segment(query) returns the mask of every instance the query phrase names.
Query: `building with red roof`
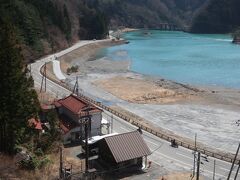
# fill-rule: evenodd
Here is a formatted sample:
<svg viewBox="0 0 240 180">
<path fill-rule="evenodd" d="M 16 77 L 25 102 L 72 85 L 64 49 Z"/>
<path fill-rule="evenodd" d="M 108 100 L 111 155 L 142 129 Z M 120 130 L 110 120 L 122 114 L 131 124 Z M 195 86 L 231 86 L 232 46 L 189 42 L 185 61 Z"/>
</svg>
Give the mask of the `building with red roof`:
<svg viewBox="0 0 240 180">
<path fill-rule="evenodd" d="M 95 106 L 87 102 L 73 94 L 71 94 L 71 95 L 65 98 L 59 100 L 54 103 L 55 106 L 58 112 L 60 121 L 60 127 L 64 135 L 64 142 L 66 143 L 70 141 L 72 142 L 77 141 L 82 139 L 84 134 L 84 120 L 89 119 L 89 126 L 88 124 L 89 130 L 89 136 L 93 136 L 100 135 L 101 133 L 102 110 Z M 88 117 L 91 116 L 90 120 Z"/>
<path fill-rule="evenodd" d="M 31 127 L 39 131 L 40 132 L 42 132 L 43 128 L 42 127 L 41 121 L 38 119 L 32 118 L 28 120 L 28 124 L 30 128 Z"/>
</svg>

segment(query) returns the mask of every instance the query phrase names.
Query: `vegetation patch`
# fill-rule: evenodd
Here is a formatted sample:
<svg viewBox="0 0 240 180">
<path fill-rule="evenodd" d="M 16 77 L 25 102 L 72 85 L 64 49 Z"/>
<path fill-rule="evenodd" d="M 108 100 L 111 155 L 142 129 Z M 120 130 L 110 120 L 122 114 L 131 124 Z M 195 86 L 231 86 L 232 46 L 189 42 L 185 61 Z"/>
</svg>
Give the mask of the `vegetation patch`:
<svg viewBox="0 0 240 180">
<path fill-rule="evenodd" d="M 71 73 L 75 73 L 78 72 L 78 67 L 79 69 L 78 65 L 74 65 L 76 66 L 71 66 L 71 67 L 67 69 L 67 74 L 70 75 Z"/>
</svg>

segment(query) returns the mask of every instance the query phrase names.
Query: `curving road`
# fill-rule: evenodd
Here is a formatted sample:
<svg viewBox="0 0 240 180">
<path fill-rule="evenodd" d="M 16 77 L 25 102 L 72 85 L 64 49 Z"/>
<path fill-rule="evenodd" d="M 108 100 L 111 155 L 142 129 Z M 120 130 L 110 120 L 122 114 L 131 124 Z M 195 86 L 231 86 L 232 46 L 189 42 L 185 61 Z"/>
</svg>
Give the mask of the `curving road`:
<svg viewBox="0 0 240 180">
<path fill-rule="evenodd" d="M 143 136 L 149 147 L 153 153 L 150 155 L 149 159 L 160 166 L 160 168 L 163 167 L 169 171 L 173 172 L 178 171 L 191 172 L 193 167 L 193 153 L 189 150 L 181 147 L 177 148 L 172 148 L 168 142 L 161 139 L 153 135 L 143 131 Z M 216 171 L 215 179 L 226 179 L 231 166 L 231 164 L 226 162 L 215 159 L 210 157 L 206 158 L 202 157 L 201 164 L 201 175 L 205 176 L 207 180 L 208 179 L 213 179 L 214 159 L 216 162 Z M 39 89 L 41 85 L 42 77 L 40 70 L 43 65 L 47 62 L 49 62 L 55 59 L 55 57 L 59 57 L 87 44 L 92 43 L 99 42 L 97 41 L 82 41 L 65 50 L 55 54 L 48 56 L 37 61 L 31 65 L 31 72 L 34 82 L 35 87 Z M 113 115 L 113 131 L 119 133 L 131 131 L 138 128 L 106 111 L 104 111 L 103 115 L 109 122 Z M 63 87 L 47 79 L 47 92 L 48 92 L 59 98 L 64 97 L 70 94 L 71 92 Z M 234 167 L 231 179 L 234 179 L 237 167 Z"/>
</svg>

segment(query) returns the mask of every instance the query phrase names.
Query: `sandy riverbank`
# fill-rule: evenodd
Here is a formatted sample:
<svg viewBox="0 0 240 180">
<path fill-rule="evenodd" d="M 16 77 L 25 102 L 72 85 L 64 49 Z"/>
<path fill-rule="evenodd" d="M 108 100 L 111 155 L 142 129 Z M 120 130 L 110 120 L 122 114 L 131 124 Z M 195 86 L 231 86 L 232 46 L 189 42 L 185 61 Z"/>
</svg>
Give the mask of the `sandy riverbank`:
<svg viewBox="0 0 240 180">
<path fill-rule="evenodd" d="M 84 46 L 68 54 L 61 57 L 61 66 L 64 73 L 66 73 L 67 68 L 75 65 L 79 65 L 79 72 L 67 76 L 66 83 L 72 86 L 75 84 L 76 75 L 79 75 L 79 85 L 84 93 L 97 100 L 112 106 L 119 107 L 140 116 L 145 119 L 154 126 L 158 126 L 169 131 L 171 131 L 175 134 L 192 139 L 195 133 L 198 133 L 198 141 L 221 150 L 235 152 L 237 140 L 239 133 L 235 122 L 240 118 L 239 112 L 240 100 L 240 90 L 215 87 L 196 87 L 189 85 L 182 84 L 164 79 L 160 77 L 151 77 L 128 71 L 131 61 L 112 61 L 111 59 L 103 58 L 98 59 L 95 53 L 102 48 L 118 44 L 118 42 L 97 43 Z"/>
<path fill-rule="evenodd" d="M 105 57 L 100 58 L 96 56 L 96 52 L 103 48 L 121 44 L 125 42 L 119 41 L 111 41 L 107 42 L 103 42 L 91 44 L 87 45 L 76 50 L 70 53 L 63 56 L 59 59 L 61 63 L 61 68 L 64 73 L 67 74 L 67 69 L 73 66 L 78 66 L 78 72 L 72 74 L 67 77 L 70 79 L 76 76 L 86 77 L 90 74 L 101 74 L 100 78 L 96 78 L 96 81 L 89 82 L 96 86 L 101 88 L 119 98 L 126 101 L 133 103 L 139 103 L 143 104 L 148 103 L 152 104 L 165 103 L 171 103 L 184 100 L 193 100 L 197 98 L 198 92 L 201 92 L 201 90 L 188 86 L 184 86 L 180 84 L 160 78 L 159 79 L 155 79 L 151 77 L 135 73 L 129 71 L 131 60 L 119 61 L 113 61 Z"/>
<path fill-rule="evenodd" d="M 163 87 L 157 83 L 153 81 L 147 79 L 143 76 L 139 75 L 137 76 L 132 75 L 129 75 L 125 76 L 118 76 L 108 79 L 99 80 L 93 83 L 97 86 L 101 88 L 122 99 L 131 103 L 151 104 L 166 103 L 171 103 L 182 100 L 191 99 L 195 99 L 194 92 L 190 93 L 181 91 L 167 87 Z"/>
<path fill-rule="evenodd" d="M 76 64 L 79 68 L 77 73 L 73 74 L 72 75 L 72 76 L 77 75 L 82 75 L 95 72 L 99 73 L 114 72 L 118 72 L 127 71 L 130 65 L 130 61 L 118 62 L 116 61 L 114 62 L 108 59 L 104 58 L 98 59 L 97 55 L 96 57 L 96 52 L 103 48 L 118 45 L 124 44 L 126 42 L 123 40 L 118 41 L 116 40 L 109 41 L 111 40 L 104 42 L 98 42 L 86 45 L 80 48 L 75 50 L 70 53 L 63 56 L 59 59 L 61 63 L 61 68 L 64 73 L 67 74 L 67 69 L 71 67 L 72 66 L 76 66 Z"/>
<path fill-rule="evenodd" d="M 63 56 L 59 59 L 61 63 L 61 68 L 64 73 L 67 74 L 67 69 L 76 65 L 79 67 L 78 72 L 67 76 L 70 79 L 76 76 L 86 77 L 90 74 L 100 74 L 100 78 L 96 78 L 96 81 L 89 82 L 100 88 L 123 100 L 127 101 L 131 103 L 151 104 L 174 103 L 176 102 L 181 103 L 194 103 L 207 105 L 211 104 L 212 105 L 220 106 L 224 105 L 231 109 L 238 109 L 240 105 L 240 90 L 217 87 L 197 87 L 179 83 L 159 77 L 154 77 L 146 76 L 136 73 L 130 72 L 129 68 L 132 60 L 118 61 L 113 61 L 105 57 L 100 58 L 96 56 L 96 52 L 100 51 L 103 48 L 126 43 L 123 41 L 108 41 L 106 42 L 98 42 L 86 45 Z"/>
</svg>

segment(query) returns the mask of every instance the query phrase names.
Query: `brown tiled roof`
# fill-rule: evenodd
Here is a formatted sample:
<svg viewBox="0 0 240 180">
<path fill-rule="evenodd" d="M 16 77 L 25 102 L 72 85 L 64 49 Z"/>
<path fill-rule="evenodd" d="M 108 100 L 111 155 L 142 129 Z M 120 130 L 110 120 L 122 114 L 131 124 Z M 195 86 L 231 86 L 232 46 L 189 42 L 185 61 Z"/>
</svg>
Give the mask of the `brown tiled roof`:
<svg viewBox="0 0 240 180">
<path fill-rule="evenodd" d="M 90 113 L 101 112 L 103 111 L 95 106 L 91 105 L 89 106 L 89 104 L 76 96 L 72 94 L 71 95 L 63 99 L 61 99 L 57 101 L 54 103 L 56 107 L 64 106 L 64 107 L 68 109 L 75 114 L 82 115 L 86 115 L 86 109 L 89 107 L 90 109 Z"/>
<path fill-rule="evenodd" d="M 105 138 L 104 139 L 108 146 L 114 158 L 117 163 L 133 159 L 149 155 L 151 154 L 151 151 L 150 150 L 143 139 L 141 135 L 138 131 L 134 131 L 134 132 L 125 133 L 107 137 Z"/>
<path fill-rule="evenodd" d="M 58 101 L 57 101 L 55 101 L 54 104 L 57 108 L 62 106 L 61 105 Z"/>
</svg>

